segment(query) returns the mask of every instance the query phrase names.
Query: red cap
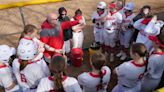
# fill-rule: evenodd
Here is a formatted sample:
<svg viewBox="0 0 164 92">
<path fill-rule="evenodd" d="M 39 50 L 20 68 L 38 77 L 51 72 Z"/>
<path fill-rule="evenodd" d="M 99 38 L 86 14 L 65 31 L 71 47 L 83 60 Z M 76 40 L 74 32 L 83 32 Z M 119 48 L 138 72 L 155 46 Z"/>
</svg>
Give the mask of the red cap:
<svg viewBox="0 0 164 92">
<path fill-rule="evenodd" d="M 164 44 L 162 44 L 158 38 L 159 37 L 153 36 L 149 36 L 149 39 L 159 45 L 164 48 Z"/>
<path fill-rule="evenodd" d="M 116 4 L 114 3 L 110 3 L 108 7 L 111 8 L 116 8 Z"/>
</svg>

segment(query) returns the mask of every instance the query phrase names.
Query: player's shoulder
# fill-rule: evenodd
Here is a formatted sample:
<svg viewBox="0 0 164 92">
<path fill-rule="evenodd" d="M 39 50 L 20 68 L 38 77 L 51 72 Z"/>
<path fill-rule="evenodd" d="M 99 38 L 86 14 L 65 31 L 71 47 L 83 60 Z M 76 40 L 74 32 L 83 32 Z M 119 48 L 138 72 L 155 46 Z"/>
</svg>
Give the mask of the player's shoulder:
<svg viewBox="0 0 164 92">
<path fill-rule="evenodd" d="M 67 77 L 68 80 L 73 82 L 77 82 L 77 79 L 73 77 Z"/>
<path fill-rule="evenodd" d="M 106 73 L 111 73 L 111 69 L 107 66 L 103 66 L 102 69 L 102 70 L 106 70 L 108 72 Z"/>
<path fill-rule="evenodd" d="M 84 80 L 82 81 L 88 80 L 89 76 L 89 72 L 84 72 L 79 75 L 78 76 L 78 80 Z"/>
<path fill-rule="evenodd" d="M 25 69 L 30 72 L 38 73 L 43 72 L 41 67 L 42 66 L 36 63 L 31 63 L 33 64 L 28 64 Z"/>
<path fill-rule="evenodd" d="M 9 66 L 5 65 L 1 68 L 0 69 L 0 75 L 2 75 L 7 74 L 11 72 L 11 68 L 10 70 Z"/>
<path fill-rule="evenodd" d="M 149 57 L 149 62 L 153 62 L 154 60 L 154 62 L 164 59 L 164 55 L 163 55 L 154 54 Z"/>
<path fill-rule="evenodd" d="M 118 11 L 118 12 L 115 13 L 115 16 L 121 16 L 122 18 L 122 13 Z"/>
<path fill-rule="evenodd" d="M 123 63 L 121 64 L 125 66 L 130 66 L 132 64 L 133 60 L 129 60 L 131 61 L 127 61 Z"/>
</svg>

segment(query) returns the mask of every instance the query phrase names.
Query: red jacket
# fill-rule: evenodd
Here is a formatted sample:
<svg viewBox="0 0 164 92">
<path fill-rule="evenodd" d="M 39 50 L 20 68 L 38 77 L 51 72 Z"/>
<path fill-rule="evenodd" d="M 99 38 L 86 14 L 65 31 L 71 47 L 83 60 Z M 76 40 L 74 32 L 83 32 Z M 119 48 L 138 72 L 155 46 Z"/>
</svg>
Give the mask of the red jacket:
<svg viewBox="0 0 164 92">
<path fill-rule="evenodd" d="M 73 21 L 63 22 L 59 24 L 61 28 L 57 28 L 59 29 L 53 27 L 49 24 L 47 20 L 42 24 L 42 27 L 41 25 L 42 31 L 40 33 L 40 40 L 45 43 L 56 49 L 62 49 L 64 43 L 63 30 L 67 29 L 79 23 L 78 21 Z M 52 52 L 45 51 L 44 54 L 46 57 L 52 56 L 54 53 Z"/>
</svg>

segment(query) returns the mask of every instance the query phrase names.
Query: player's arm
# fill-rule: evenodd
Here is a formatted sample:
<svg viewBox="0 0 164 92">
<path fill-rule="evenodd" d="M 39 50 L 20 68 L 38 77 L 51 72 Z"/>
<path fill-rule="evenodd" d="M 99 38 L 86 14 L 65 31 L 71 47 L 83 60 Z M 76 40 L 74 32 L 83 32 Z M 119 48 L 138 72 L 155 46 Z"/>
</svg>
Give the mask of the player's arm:
<svg viewBox="0 0 164 92">
<path fill-rule="evenodd" d="M 113 72 L 118 76 L 124 76 L 125 75 L 125 71 L 127 71 L 126 67 L 127 69 L 126 63 L 124 63 L 115 68 Z"/>
<path fill-rule="evenodd" d="M 63 30 L 68 29 L 75 25 L 79 24 L 79 21 L 77 20 L 73 21 L 71 21 L 63 22 L 61 23 L 61 27 Z"/>
<path fill-rule="evenodd" d="M 160 24 L 162 25 L 156 25 L 157 17 L 158 16 L 154 16 L 151 20 L 146 27 L 144 31 L 149 34 L 152 35 L 158 35 L 160 32 L 160 30 L 164 23 L 162 20 Z"/>
<path fill-rule="evenodd" d="M 141 30 L 141 24 L 142 26 L 141 21 L 143 21 L 143 17 L 142 19 L 140 19 L 135 22 L 134 21 L 133 27 L 138 30 Z"/>
<path fill-rule="evenodd" d="M 83 73 L 79 75 L 77 79 L 78 79 L 78 83 L 80 84 L 81 88 L 83 88 L 83 85 L 84 87 L 87 82 L 86 77 L 86 73 Z"/>
<path fill-rule="evenodd" d="M 50 30 L 42 29 L 42 31 L 40 33 L 40 41 L 46 44 L 48 44 L 50 37 L 49 39 L 49 35 L 48 31 Z"/>
</svg>

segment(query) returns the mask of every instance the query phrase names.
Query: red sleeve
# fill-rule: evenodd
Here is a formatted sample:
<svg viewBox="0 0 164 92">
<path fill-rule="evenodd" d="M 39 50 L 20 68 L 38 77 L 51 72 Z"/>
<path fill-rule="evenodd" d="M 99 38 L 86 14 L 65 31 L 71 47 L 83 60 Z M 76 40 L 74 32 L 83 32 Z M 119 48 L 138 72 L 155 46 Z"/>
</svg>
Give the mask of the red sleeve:
<svg viewBox="0 0 164 92">
<path fill-rule="evenodd" d="M 77 20 L 73 21 L 62 22 L 61 25 L 62 29 L 64 30 L 70 28 L 75 25 L 79 24 L 79 21 Z"/>
<path fill-rule="evenodd" d="M 47 37 L 44 37 L 40 36 L 40 39 L 43 43 L 48 44 L 49 40 L 49 37 L 45 36 Z"/>
</svg>

